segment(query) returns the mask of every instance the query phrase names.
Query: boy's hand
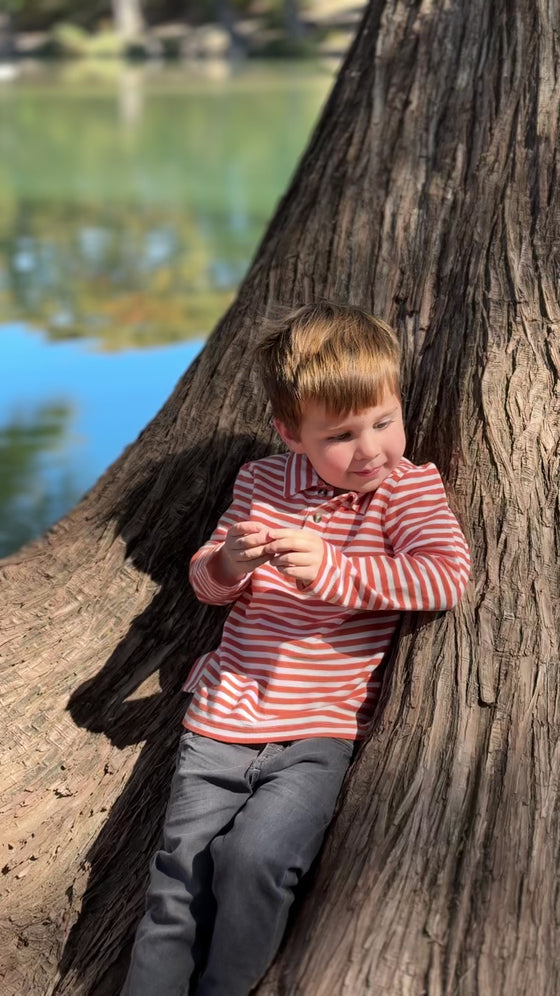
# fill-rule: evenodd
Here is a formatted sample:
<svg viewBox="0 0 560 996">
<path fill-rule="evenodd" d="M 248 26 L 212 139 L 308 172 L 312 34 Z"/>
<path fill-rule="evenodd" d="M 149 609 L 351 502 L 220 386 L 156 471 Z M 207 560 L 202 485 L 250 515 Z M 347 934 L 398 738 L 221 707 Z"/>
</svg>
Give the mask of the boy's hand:
<svg viewBox="0 0 560 996">
<path fill-rule="evenodd" d="M 269 555 L 263 552 L 268 536 L 267 530 L 260 523 L 249 521 L 237 523 L 229 529 L 223 545 L 213 560 L 212 570 L 217 579 L 227 584 L 235 584 L 245 575 L 269 560 Z"/>
<path fill-rule="evenodd" d="M 296 530 L 287 529 L 269 530 L 267 535 L 269 540 L 264 548 L 270 560 L 271 565 L 275 567 L 283 574 L 307 585 L 313 582 L 317 576 L 324 556 L 324 543 L 322 537 L 316 532 L 304 528 Z"/>
</svg>

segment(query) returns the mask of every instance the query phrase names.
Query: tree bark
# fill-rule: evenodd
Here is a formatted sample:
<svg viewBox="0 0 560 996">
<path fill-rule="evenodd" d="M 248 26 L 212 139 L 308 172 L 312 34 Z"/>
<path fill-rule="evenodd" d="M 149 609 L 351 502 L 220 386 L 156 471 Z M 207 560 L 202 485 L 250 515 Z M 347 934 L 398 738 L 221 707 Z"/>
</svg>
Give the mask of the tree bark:
<svg viewBox="0 0 560 996">
<path fill-rule="evenodd" d="M 222 614 L 196 603 L 185 582 L 186 562 L 227 502 L 235 472 L 243 460 L 266 453 L 274 443 L 262 393 L 254 379 L 250 351 L 270 302 L 294 303 L 324 296 L 363 305 L 395 324 L 402 340 L 410 457 L 436 461 L 473 546 L 474 566 L 470 594 L 453 614 L 404 617 L 371 738 L 352 769 L 318 871 L 275 965 L 258 990 L 264 996 L 374 993 L 407 996 L 552 996 L 560 990 L 556 872 L 559 860 L 559 529 L 560 415 L 558 141 L 560 98 L 558 73 L 559 8 L 543 0 L 372 0 L 324 114 L 234 304 L 160 413 L 65 521 L 4 565 L 2 629 L 4 728 L 2 967 L 5 993 L 117 993 L 166 797 L 182 702 L 178 690 L 192 660 L 216 642 Z"/>
</svg>

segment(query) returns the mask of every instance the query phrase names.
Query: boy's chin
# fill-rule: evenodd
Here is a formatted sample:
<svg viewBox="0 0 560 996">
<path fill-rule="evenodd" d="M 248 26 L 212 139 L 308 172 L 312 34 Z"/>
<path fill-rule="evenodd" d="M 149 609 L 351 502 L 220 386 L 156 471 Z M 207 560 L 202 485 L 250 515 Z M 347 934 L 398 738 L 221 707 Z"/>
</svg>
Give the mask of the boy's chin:
<svg viewBox="0 0 560 996">
<path fill-rule="evenodd" d="M 334 489 L 336 495 L 351 492 L 361 494 L 370 493 L 376 490 L 380 485 L 387 475 L 387 473 L 383 473 L 376 477 L 365 479 L 361 479 L 355 475 L 349 475 L 347 481 L 329 485 Z"/>
<path fill-rule="evenodd" d="M 353 486 L 347 490 L 353 490 L 359 493 L 369 493 L 376 490 L 390 473 L 388 468 L 384 467 L 371 474 L 358 474 L 352 474 Z"/>
</svg>

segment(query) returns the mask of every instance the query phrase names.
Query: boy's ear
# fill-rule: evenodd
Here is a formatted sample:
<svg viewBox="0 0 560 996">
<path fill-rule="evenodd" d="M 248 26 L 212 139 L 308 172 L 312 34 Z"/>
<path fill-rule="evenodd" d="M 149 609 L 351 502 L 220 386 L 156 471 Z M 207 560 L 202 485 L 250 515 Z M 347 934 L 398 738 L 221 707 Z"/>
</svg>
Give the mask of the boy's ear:
<svg viewBox="0 0 560 996">
<path fill-rule="evenodd" d="M 302 443 L 296 438 L 282 421 L 274 417 L 273 423 L 276 430 L 287 447 L 295 453 L 302 453 L 304 452 Z"/>
</svg>

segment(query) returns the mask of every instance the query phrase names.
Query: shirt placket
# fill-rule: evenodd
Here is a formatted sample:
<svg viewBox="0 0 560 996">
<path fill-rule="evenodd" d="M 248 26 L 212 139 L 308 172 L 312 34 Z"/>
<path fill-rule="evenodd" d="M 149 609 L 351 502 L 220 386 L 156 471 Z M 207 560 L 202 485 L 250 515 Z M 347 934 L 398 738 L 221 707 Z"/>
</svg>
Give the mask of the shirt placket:
<svg viewBox="0 0 560 996">
<path fill-rule="evenodd" d="M 325 518 L 327 514 L 326 505 L 322 501 L 317 504 L 307 504 L 304 508 L 300 528 L 312 527 L 312 524 L 319 525 Z M 330 494 L 328 489 L 319 488 L 316 493 L 317 497 L 322 498 L 329 498 Z"/>
<path fill-rule="evenodd" d="M 337 511 L 345 507 L 350 507 L 356 510 L 359 504 L 359 496 L 354 493 L 350 493 L 343 495 L 333 495 L 331 491 L 324 488 L 319 488 L 316 493 L 317 497 L 327 500 L 314 504 L 308 504 L 304 509 L 300 528 L 313 528 L 313 525 L 321 527 L 321 531 L 327 529 L 329 523 Z"/>
</svg>

